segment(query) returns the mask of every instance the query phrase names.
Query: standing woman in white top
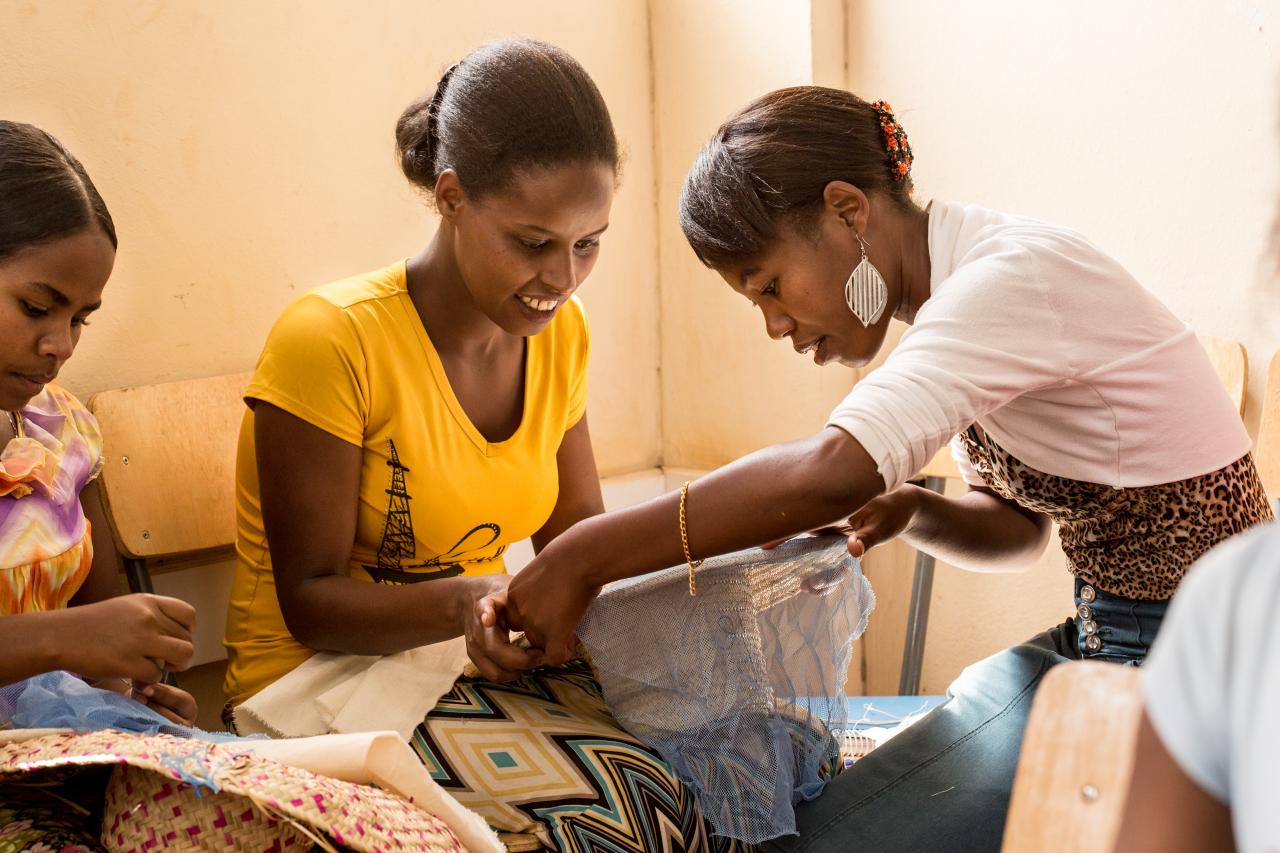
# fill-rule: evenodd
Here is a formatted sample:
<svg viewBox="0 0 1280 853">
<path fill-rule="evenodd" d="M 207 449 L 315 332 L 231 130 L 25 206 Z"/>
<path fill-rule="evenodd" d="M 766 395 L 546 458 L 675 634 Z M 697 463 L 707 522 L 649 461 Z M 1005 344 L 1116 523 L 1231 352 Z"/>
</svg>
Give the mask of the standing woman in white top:
<svg viewBox="0 0 1280 853">
<path fill-rule="evenodd" d="M 703 150 L 687 178 L 681 206 L 681 227 L 698 257 L 761 310 L 768 334 L 823 362 L 867 365 L 881 348 L 891 316 L 912 325 L 884 365 L 863 379 L 815 436 L 748 455 L 700 479 L 682 492 L 581 522 L 549 544 L 484 616 L 521 629 L 554 660 L 565 657 L 577 622 L 603 583 L 851 519 L 853 554 L 895 536 L 961 567 L 979 571 L 1025 568 L 1041 554 L 1056 521 L 1075 583 L 1075 618 L 970 668 L 951 688 L 952 701 L 835 780 L 821 799 L 797 810 L 800 837 L 775 842 L 788 850 L 998 850 L 1029 699 L 1049 666 L 1074 657 L 1141 663 L 1184 569 L 1210 547 L 1270 515 L 1249 451 L 1249 436 L 1192 332 L 1110 257 L 1073 231 L 976 207 L 935 201 L 923 209 L 911 199 L 910 146 L 890 108 L 832 88 L 796 87 L 765 95 L 725 123 Z M 907 483 L 948 440 L 970 489 L 951 499 Z M 678 530 L 682 511 L 687 519 L 687 541 Z"/>
</svg>

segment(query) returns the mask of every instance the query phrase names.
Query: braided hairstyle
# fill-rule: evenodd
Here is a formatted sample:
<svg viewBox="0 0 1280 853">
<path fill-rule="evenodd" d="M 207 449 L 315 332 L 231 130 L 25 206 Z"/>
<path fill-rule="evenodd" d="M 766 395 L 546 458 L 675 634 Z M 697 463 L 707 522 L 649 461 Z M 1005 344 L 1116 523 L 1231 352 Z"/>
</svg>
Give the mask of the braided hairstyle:
<svg viewBox="0 0 1280 853">
<path fill-rule="evenodd" d="M 114 248 L 118 245 L 115 226 L 104 202 L 82 164 L 52 135 L 29 124 L 0 120 L 0 262 L 30 247 L 69 236 L 94 225 L 100 227 Z"/>
<path fill-rule="evenodd" d="M 694 252 L 707 267 L 719 268 L 753 259 L 777 236 L 780 222 L 804 227 L 822 207 L 824 189 L 833 181 L 845 181 L 869 194 L 878 193 L 903 209 L 912 210 L 911 150 L 905 133 L 886 102 L 871 104 L 844 90 L 815 86 L 800 86 L 777 90 L 757 99 L 726 121 L 698 155 L 686 179 L 680 201 L 680 225 Z"/>
<path fill-rule="evenodd" d="M 477 198 L 506 187 L 518 172 L 573 163 L 605 163 L 617 174 L 620 165 L 619 148 L 608 109 L 594 82 L 578 62 L 560 48 L 530 38 L 495 41 L 477 48 L 445 72 L 432 94 L 416 100 L 403 112 L 395 128 L 400 165 L 409 181 L 430 194 L 440 174 L 451 168 L 468 194 Z"/>
</svg>

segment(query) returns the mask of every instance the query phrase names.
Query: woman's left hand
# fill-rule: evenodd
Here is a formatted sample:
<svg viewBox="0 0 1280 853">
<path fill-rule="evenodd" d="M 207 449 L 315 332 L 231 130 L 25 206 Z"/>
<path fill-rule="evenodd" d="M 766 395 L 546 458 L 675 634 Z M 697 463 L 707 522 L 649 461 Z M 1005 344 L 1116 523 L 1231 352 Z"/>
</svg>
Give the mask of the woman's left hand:
<svg viewBox="0 0 1280 853">
<path fill-rule="evenodd" d="M 197 715 L 197 702 L 191 694 L 177 687 L 163 683 L 143 684 L 134 684 L 133 698 L 175 723 L 184 726 L 194 726 Z"/>
<path fill-rule="evenodd" d="M 920 509 L 919 496 L 922 490 L 916 486 L 908 484 L 879 496 L 866 504 L 849 518 L 847 534 L 848 550 L 853 557 L 861 558 L 870 550 L 903 534 L 909 527 Z"/>
<path fill-rule="evenodd" d="M 576 564 L 557 557 L 559 550 L 553 541 L 527 566 L 515 575 L 507 591 L 505 606 L 505 619 L 513 629 L 523 630 L 532 645 L 543 650 L 545 665 L 564 664 L 573 658 L 577 642 L 577 626 L 601 589 L 588 582 Z"/>
<path fill-rule="evenodd" d="M 87 680 L 91 686 L 121 694 L 151 708 L 175 723 L 185 726 L 194 726 L 197 714 L 197 703 L 192 695 L 176 687 L 162 683 L 135 682 L 124 678 L 100 678 Z"/>
</svg>

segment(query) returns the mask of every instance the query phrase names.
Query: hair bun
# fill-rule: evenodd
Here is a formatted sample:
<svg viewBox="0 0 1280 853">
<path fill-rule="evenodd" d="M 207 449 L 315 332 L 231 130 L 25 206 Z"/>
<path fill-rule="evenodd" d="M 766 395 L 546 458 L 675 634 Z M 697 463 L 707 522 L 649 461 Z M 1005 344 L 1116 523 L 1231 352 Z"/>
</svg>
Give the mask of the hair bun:
<svg viewBox="0 0 1280 853">
<path fill-rule="evenodd" d="M 426 186 L 434 184 L 434 164 L 430 155 L 430 146 L 428 138 L 429 128 L 428 116 L 431 100 L 424 97 L 415 101 L 406 108 L 397 122 L 395 131 L 401 169 L 407 178 L 413 183 Z"/>
<path fill-rule="evenodd" d="M 596 86 L 579 63 L 558 47 L 528 39 L 514 39 L 485 43 L 442 72 L 435 86 L 406 109 L 395 127 L 401 169 L 412 184 L 432 196 L 440 174 L 450 170 L 473 199 L 508 185 L 515 174 L 528 168 L 587 162 L 607 164 L 617 175 L 618 151 L 609 112 Z"/>
<path fill-rule="evenodd" d="M 442 101 L 450 79 L 460 63 L 455 63 L 444 72 L 431 96 L 420 98 L 411 104 L 402 114 L 396 126 L 397 143 L 400 153 L 402 171 L 411 182 L 426 188 L 434 187 L 436 176 L 436 153 L 439 141 L 438 130 L 438 117 Z"/>
</svg>

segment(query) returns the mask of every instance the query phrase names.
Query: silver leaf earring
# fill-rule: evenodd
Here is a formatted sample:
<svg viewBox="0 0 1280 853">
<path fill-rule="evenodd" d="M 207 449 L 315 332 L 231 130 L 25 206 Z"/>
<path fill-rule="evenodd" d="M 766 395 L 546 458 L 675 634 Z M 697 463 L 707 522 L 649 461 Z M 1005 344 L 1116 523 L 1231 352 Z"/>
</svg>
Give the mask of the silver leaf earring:
<svg viewBox="0 0 1280 853">
<path fill-rule="evenodd" d="M 880 319 L 887 305 L 888 293 L 887 285 L 878 269 L 869 261 L 866 251 L 866 243 L 859 234 L 855 234 L 859 242 L 861 253 L 861 260 L 848 279 L 845 286 L 845 299 L 850 310 L 865 327 L 870 327 Z"/>
</svg>

